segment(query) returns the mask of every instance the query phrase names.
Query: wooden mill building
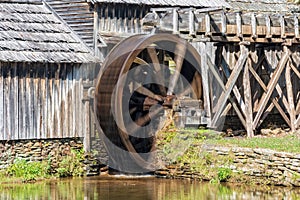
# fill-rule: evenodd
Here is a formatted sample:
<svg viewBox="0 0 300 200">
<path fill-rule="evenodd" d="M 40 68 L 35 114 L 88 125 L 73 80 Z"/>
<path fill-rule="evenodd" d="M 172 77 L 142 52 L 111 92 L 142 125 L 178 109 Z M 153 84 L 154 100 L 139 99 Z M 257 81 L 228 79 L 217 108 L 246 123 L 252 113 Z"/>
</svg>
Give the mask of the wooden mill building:
<svg viewBox="0 0 300 200">
<path fill-rule="evenodd" d="M 99 66 L 93 64 L 104 59 L 113 46 L 123 39 L 135 34 L 163 32 L 176 34 L 192 43 L 201 56 L 204 99 L 204 106 L 209 122 L 209 127 L 216 127 L 226 115 L 234 114 L 251 137 L 270 113 L 277 113 L 293 131 L 300 128 L 300 103 L 299 80 L 300 76 L 299 31 L 299 10 L 297 6 L 282 0 L 277 0 L 275 4 L 268 0 L 261 0 L 257 2 L 232 0 L 184 0 L 180 1 L 168 0 L 133 1 L 129 0 L 10 0 L 0 2 L 0 62 L 0 116 L 0 140 L 76 137 L 84 137 L 92 132 L 94 127 L 91 112 L 89 92 L 99 71 Z M 218 84 L 216 91 L 212 83 Z"/>
<path fill-rule="evenodd" d="M 87 129 L 86 118 L 89 109 L 85 107 L 83 88 L 85 83 L 92 81 L 94 77 L 92 72 L 96 69 L 94 64 L 97 60 L 94 56 L 91 49 L 76 35 L 72 29 L 54 13 L 49 8 L 46 4 L 39 0 L 12 0 L 8 1 L 1 1 L 0 6 L 0 102 L 0 140 L 43 139 L 77 137 L 83 137 Z"/>
</svg>

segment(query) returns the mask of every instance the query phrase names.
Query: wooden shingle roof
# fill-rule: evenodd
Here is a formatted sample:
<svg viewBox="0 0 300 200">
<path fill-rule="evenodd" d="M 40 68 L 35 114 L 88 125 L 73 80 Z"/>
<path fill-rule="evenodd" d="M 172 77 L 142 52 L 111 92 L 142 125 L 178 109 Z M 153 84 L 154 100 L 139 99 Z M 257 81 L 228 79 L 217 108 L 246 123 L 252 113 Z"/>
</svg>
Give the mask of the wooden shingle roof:
<svg viewBox="0 0 300 200">
<path fill-rule="evenodd" d="M 84 45 L 77 35 L 73 33 L 69 27 L 65 24 L 40 0 L 2 0 L 0 4 L 0 61 L 11 62 L 40 62 L 63 63 L 81 63 L 94 62 L 95 58 L 92 54 L 90 49 Z"/>
<path fill-rule="evenodd" d="M 230 8 L 230 5 L 223 0 L 86 0 L 94 3 L 111 3 L 130 4 L 148 5 L 157 6 L 174 6 L 193 7 L 221 7 Z"/>
<path fill-rule="evenodd" d="M 299 12 L 299 5 L 288 1 L 289 0 L 227 0 L 227 1 L 231 6 L 233 11 L 258 12 L 257 13 L 261 12 L 264 13 L 273 13 L 271 14 L 278 13 L 286 13 Z"/>
</svg>

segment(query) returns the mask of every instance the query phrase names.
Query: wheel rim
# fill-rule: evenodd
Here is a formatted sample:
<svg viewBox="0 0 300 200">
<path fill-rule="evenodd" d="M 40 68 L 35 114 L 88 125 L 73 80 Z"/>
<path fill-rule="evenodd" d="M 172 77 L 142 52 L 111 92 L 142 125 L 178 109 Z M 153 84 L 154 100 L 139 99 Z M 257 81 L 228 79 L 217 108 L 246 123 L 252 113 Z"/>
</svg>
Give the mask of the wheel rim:
<svg viewBox="0 0 300 200">
<path fill-rule="evenodd" d="M 162 115 L 165 107 L 172 107 L 172 102 L 177 99 L 187 95 L 200 100 L 202 96 L 202 89 L 200 71 L 200 58 L 198 53 L 190 44 L 174 35 L 164 34 L 158 34 L 156 35 L 136 35 L 126 39 L 117 45 L 110 53 L 105 60 L 96 85 L 95 96 L 95 109 L 96 117 L 99 123 L 98 128 L 102 134 L 105 146 L 108 152 L 110 161 L 109 165 L 113 168 L 121 171 L 134 173 L 137 172 L 152 171 L 156 168 L 152 160 L 155 149 L 155 133 L 158 128 L 158 116 Z M 167 56 L 175 65 L 175 70 L 172 74 L 172 68 L 164 63 Z"/>
</svg>

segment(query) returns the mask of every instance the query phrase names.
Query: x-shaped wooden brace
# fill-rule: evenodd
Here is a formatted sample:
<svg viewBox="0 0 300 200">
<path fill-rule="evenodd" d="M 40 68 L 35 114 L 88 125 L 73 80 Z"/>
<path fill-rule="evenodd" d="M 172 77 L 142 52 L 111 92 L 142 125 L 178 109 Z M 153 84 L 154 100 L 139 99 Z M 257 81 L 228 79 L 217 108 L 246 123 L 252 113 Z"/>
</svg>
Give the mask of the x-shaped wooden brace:
<svg viewBox="0 0 300 200">
<path fill-rule="evenodd" d="M 211 123 L 212 127 L 215 127 L 218 123 L 218 121 L 223 111 L 228 99 L 230 100 L 241 121 L 246 128 L 246 123 L 244 118 L 241 113 L 236 104 L 230 97 L 231 91 L 232 91 L 239 76 L 247 59 L 249 53 L 247 48 L 242 48 L 240 57 L 239 58 L 235 66 L 232 71 L 233 71 L 229 77 L 227 82 L 225 86 L 224 84 L 218 73 L 215 69 L 212 63 L 209 63 L 209 68 L 216 79 L 222 88 L 223 90 L 216 105 L 216 112 L 214 115 Z M 238 90 L 235 90 L 234 92 L 236 96 L 240 96 L 240 94 L 238 94 Z"/>
<path fill-rule="evenodd" d="M 275 106 L 289 126 L 290 126 L 290 121 L 288 117 L 278 102 L 278 97 L 271 99 L 271 101 L 272 101 L 270 105 L 266 110 L 270 112 L 274 107 Z M 250 65 L 249 64 L 249 69 L 251 73 L 256 80 L 264 91 L 266 93 L 268 92 L 268 88 L 257 73 L 256 74 L 256 70 Z M 281 99 L 282 97 L 284 104 L 284 105 L 288 105 L 288 102 L 282 91 L 282 90 L 277 82 L 275 87 Z M 257 124 L 253 124 L 255 129 L 256 128 L 256 126 L 257 128 L 267 115 L 265 115 L 261 118 L 260 122 L 257 122 Z M 255 67 L 258 68 L 262 64 L 265 58 L 265 56 L 264 56 L 262 57 L 261 57 L 258 63 L 260 63 Z M 272 92 L 271 90 L 270 92 Z M 267 99 L 266 101 L 268 101 Z M 270 81 L 269 82 L 270 84 Z"/>
<path fill-rule="evenodd" d="M 277 91 L 280 90 L 277 83 L 288 60 L 289 56 L 288 52 L 284 52 L 282 57 L 277 66 L 274 73 L 269 82 L 267 86 L 263 83 L 256 73 L 255 70 L 249 68 L 252 73 L 256 78 L 264 90 L 264 92 L 259 102 L 258 107 L 258 111 L 254 119 L 253 123 L 253 127 L 256 128 L 262 115 L 273 92 L 276 86 Z M 272 102 L 276 107 L 287 122 L 290 121 L 287 116 L 286 116 L 278 103 L 275 98 L 275 102 L 273 99 Z M 278 92 L 281 93 L 283 92 Z"/>
</svg>

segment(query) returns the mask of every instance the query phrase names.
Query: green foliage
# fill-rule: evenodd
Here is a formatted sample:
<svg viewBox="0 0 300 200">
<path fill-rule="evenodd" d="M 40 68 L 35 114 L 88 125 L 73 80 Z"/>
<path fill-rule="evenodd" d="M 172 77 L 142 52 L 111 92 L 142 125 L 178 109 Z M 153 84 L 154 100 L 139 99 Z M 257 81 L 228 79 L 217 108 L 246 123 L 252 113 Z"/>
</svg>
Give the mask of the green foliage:
<svg viewBox="0 0 300 200">
<path fill-rule="evenodd" d="M 218 174 L 217 172 L 218 180 L 221 182 L 223 182 L 227 180 L 231 177 L 232 173 L 232 170 L 230 168 L 222 167 L 218 169 Z"/>
<path fill-rule="evenodd" d="M 17 178 L 21 178 L 22 180 L 26 182 L 29 181 L 33 181 L 39 178 L 44 178 L 48 176 L 49 175 L 47 171 L 47 163 L 45 162 L 29 162 L 23 159 L 17 159 L 13 164 L 8 167 L 7 171 L 6 171 L 9 176 L 13 176 Z"/>
<path fill-rule="evenodd" d="M 84 158 L 84 151 L 83 149 L 79 150 L 76 150 L 72 149 L 70 155 L 63 157 L 62 161 L 59 164 L 57 171 L 59 177 L 76 176 L 82 176 L 84 172 L 83 165 L 81 162 Z"/>
</svg>

